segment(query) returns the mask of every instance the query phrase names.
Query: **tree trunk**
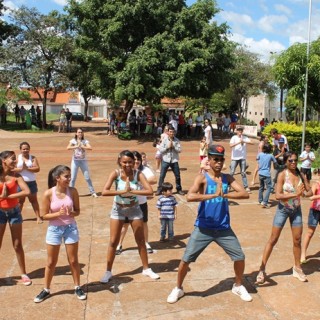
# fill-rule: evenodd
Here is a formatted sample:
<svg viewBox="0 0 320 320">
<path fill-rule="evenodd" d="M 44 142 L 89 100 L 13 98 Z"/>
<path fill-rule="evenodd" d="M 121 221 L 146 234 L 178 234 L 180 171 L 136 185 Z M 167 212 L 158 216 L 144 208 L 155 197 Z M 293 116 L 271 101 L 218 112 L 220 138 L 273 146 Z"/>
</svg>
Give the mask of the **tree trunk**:
<svg viewBox="0 0 320 320">
<path fill-rule="evenodd" d="M 133 106 L 134 101 L 128 100 L 126 100 L 124 112 L 125 112 L 125 119 L 127 119 L 127 117 Z"/>
<path fill-rule="evenodd" d="M 88 121 L 88 110 L 89 102 L 90 98 L 88 96 L 84 95 L 83 96 L 85 105 L 84 103 L 84 120 L 87 121 Z"/>
</svg>

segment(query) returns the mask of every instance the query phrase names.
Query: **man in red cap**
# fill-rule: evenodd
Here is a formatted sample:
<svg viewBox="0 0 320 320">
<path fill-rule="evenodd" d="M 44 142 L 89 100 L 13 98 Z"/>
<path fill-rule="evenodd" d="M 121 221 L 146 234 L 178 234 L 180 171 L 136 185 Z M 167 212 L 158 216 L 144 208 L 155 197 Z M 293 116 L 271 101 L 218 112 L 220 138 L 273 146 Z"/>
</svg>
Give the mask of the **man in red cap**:
<svg viewBox="0 0 320 320">
<path fill-rule="evenodd" d="M 210 169 L 203 174 L 198 174 L 194 182 L 187 195 L 187 202 L 200 202 L 198 213 L 195 223 L 195 228 L 191 235 L 178 269 L 177 285 L 172 291 L 167 299 L 167 303 L 176 303 L 184 294 L 182 285 L 189 268 L 189 264 L 196 261 L 198 257 L 211 242 L 216 242 L 229 256 L 234 263 L 235 277 L 235 282 L 232 288 L 232 293 L 237 294 L 243 301 L 250 301 L 253 299 L 242 284 L 242 280 L 245 264 L 245 257 L 239 242 L 230 225 L 229 206 L 228 199 L 246 199 L 250 196 L 245 190 L 242 185 L 238 184 L 231 175 L 221 173 L 225 159 L 224 156 L 225 150 L 223 146 L 219 145 L 211 145 L 208 150 L 208 154 Z M 231 185 L 235 192 L 228 193 L 228 186 Z"/>
</svg>

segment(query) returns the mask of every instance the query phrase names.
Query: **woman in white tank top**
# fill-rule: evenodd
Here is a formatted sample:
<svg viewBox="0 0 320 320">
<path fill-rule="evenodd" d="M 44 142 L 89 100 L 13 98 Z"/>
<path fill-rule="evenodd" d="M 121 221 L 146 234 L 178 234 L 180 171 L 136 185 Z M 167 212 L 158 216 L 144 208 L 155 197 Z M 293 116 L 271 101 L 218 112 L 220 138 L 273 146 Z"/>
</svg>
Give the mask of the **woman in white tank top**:
<svg viewBox="0 0 320 320">
<path fill-rule="evenodd" d="M 28 197 L 29 201 L 33 208 L 38 224 L 42 223 L 42 219 L 40 217 L 40 212 L 39 205 L 37 197 L 38 189 L 36 181 L 36 177 L 35 173 L 39 172 L 40 168 L 39 163 L 36 157 L 30 154 L 30 144 L 27 142 L 21 142 L 20 145 L 20 153 L 18 156 L 17 167 L 14 172 L 18 172 L 22 177 L 30 189 L 30 193 Z M 22 211 L 25 200 L 25 197 L 20 197 L 20 207 Z"/>
</svg>

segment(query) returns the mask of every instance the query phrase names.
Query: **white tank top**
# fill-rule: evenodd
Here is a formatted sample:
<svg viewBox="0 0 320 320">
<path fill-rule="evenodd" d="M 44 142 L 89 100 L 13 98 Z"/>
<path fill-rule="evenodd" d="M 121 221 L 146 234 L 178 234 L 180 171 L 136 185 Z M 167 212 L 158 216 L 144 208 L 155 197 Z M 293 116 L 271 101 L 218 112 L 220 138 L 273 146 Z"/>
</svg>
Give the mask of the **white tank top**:
<svg viewBox="0 0 320 320">
<path fill-rule="evenodd" d="M 20 174 L 22 176 L 23 180 L 27 182 L 34 181 L 36 180 L 36 176 L 35 173 L 25 169 L 21 171 Z M 24 160 L 23 159 L 22 154 L 19 154 L 18 157 L 17 168 L 22 168 Z M 32 157 L 33 156 L 29 155 L 29 158 L 25 163 L 28 168 L 31 168 L 33 164 L 32 163 Z"/>
</svg>

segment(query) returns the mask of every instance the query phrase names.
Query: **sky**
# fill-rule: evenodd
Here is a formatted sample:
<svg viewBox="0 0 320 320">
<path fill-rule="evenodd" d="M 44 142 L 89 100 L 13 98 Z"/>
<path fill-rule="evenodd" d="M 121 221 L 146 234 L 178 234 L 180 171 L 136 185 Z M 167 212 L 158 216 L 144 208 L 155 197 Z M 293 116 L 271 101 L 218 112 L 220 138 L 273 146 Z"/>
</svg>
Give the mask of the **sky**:
<svg viewBox="0 0 320 320">
<path fill-rule="evenodd" d="M 279 53 L 293 44 L 297 42 L 308 42 L 308 36 L 309 8 L 310 0 L 216 0 L 217 4 L 221 11 L 213 19 L 220 23 L 226 22 L 230 28 L 230 39 L 246 46 L 251 51 L 259 54 L 262 60 L 267 61 L 271 59 L 272 53 Z M 62 11 L 68 0 L 5 0 L 4 3 L 8 8 L 17 8 L 23 5 L 36 8 L 41 12 L 45 14 L 52 10 L 57 10 Z M 311 41 L 317 39 L 320 35 L 320 0 L 311 0 L 312 5 L 310 36 Z M 196 0 L 186 0 L 187 5 L 193 4 Z"/>
</svg>

